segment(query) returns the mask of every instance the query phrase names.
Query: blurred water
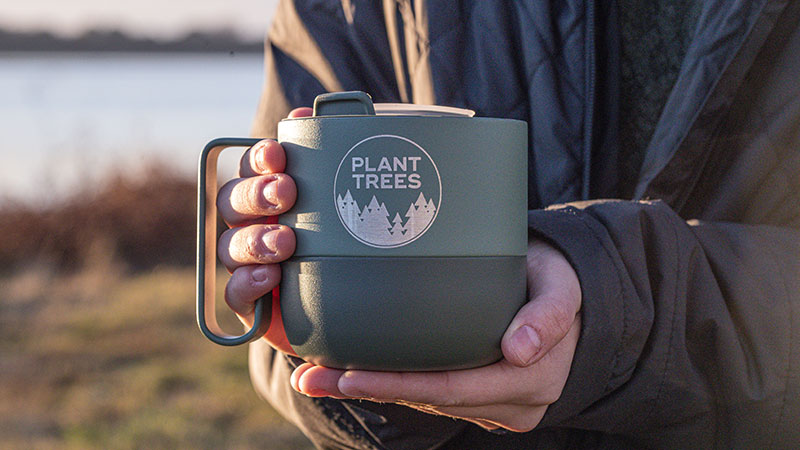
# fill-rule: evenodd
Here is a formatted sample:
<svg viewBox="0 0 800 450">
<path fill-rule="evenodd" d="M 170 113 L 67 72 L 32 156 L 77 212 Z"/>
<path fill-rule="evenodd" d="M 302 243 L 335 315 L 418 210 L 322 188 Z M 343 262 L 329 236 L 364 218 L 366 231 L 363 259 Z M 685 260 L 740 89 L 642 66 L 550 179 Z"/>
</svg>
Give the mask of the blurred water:
<svg viewBox="0 0 800 450">
<path fill-rule="evenodd" d="M 248 136 L 263 80 L 261 54 L 100 54 L 78 53 L 43 54 L 0 53 L 0 196 L 29 201 L 54 201 L 68 194 L 78 186 L 95 184 L 113 169 L 134 173 L 148 162 L 156 159 L 187 175 L 194 173 L 199 152 L 207 141 L 216 136 Z"/>
</svg>

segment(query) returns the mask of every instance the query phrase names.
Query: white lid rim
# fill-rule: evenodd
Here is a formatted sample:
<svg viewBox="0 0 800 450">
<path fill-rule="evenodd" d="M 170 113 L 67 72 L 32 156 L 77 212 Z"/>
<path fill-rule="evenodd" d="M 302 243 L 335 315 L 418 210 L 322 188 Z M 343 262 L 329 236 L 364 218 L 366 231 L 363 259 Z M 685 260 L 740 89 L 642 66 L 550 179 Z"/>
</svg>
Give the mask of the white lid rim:
<svg viewBox="0 0 800 450">
<path fill-rule="evenodd" d="M 374 107 L 376 115 L 395 115 L 418 116 L 445 116 L 468 117 L 474 117 L 475 111 L 467 109 L 447 106 L 398 103 L 375 103 Z"/>
</svg>

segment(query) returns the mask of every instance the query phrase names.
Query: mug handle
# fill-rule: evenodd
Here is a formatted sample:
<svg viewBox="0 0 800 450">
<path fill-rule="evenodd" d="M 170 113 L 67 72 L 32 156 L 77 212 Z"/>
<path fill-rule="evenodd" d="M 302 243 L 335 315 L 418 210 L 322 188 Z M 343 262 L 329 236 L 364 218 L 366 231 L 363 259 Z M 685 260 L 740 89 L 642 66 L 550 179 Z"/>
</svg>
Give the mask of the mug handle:
<svg viewBox="0 0 800 450">
<path fill-rule="evenodd" d="M 251 147 L 263 139 L 256 138 L 218 138 L 209 142 L 202 151 L 199 162 L 198 179 L 198 223 L 197 246 L 197 286 L 196 295 L 197 307 L 196 312 L 198 325 L 203 334 L 212 341 L 223 346 L 233 346 L 247 343 L 264 335 L 270 323 L 262 320 L 265 303 L 271 307 L 272 294 L 268 293 L 255 301 L 254 320 L 252 328 L 243 335 L 231 335 L 220 329 L 216 318 L 215 303 L 217 244 L 217 170 L 218 158 L 223 150 L 233 147 Z"/>
</svg>

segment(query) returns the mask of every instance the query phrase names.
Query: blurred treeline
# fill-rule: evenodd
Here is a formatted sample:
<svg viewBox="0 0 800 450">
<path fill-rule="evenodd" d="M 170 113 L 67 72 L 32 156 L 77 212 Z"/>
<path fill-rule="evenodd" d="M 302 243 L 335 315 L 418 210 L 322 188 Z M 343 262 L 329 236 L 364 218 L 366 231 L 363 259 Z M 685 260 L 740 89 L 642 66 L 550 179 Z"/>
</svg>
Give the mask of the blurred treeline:
<svg viewBox="0 0 800 450">
<path fill-rule="evenodd" d="M 243 40 L 232 30 L 204 31 L 194 31 L 172 40 L 157 40 L 132 36 L 117 30 L 108 29 L 91 30 L 75 37 L 58 36 L 46 30 L 26 32 L 22 31 L 7 30 L 0 28 L 0 51 L 11 52 L 47 52 L 70 51 L 93 52 L 215 52 L 238 53 L 262 53 L 264 44 L 260 39 L 247 41 Z"/>
<path fill-rule="evenodd" d="M 0 271 L 7 273 L 33 266 L 44 267 L 56 272 L 72 272 L 101 263 L 121 264 L 124 269 L 137 271 L 162 265 L 185 266 L 194 264 L 195 255 L 196 199 L 195 181 L 185 176 L 178 175 L 158 164 L 152 164 L 134 178 L 120 174 L 114 175 L 92 189 L 87 188 L 73 193 L 64 200 L 41 206 L 34 202 L 0 201 Z"/>
</svg>

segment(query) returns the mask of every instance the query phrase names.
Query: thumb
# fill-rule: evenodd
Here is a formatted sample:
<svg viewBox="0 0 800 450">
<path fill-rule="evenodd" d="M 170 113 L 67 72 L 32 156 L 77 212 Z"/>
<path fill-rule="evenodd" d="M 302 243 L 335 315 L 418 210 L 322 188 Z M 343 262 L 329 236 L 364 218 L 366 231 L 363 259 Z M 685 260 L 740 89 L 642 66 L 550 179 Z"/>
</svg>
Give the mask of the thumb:
<svg viewBox="0 0 800 450">
<path fill-rule="evenodd" d="M 313 109 L 309 107 L 300 107 L 294 109 L 288 114 L 288 118 L 310 117 L 313 113 Z"/>
<path fill-rule="evenodd" d="M 517 313 L 503 336 L 501 346 L 505 359 L 515 366 L 526 367 L 538 361 L 563 339 L 573 325 L 581 305 L 581 291 L 578 279 L 573 268 L 560 252 L 546 244 L 535 242 L 530 245 L 528 255 L 528 281 L 530 300 Z"/>
</svg>

